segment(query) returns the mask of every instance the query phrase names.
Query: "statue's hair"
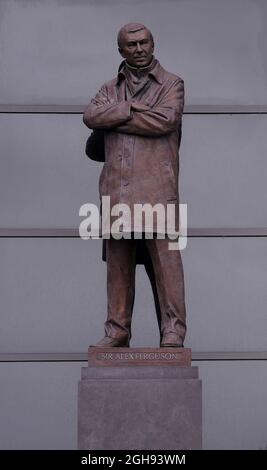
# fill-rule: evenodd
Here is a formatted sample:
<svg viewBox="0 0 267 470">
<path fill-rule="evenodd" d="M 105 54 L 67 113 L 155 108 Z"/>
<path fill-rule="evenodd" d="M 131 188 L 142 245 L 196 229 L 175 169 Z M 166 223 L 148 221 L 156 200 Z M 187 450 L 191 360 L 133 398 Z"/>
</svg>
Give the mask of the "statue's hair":
<svg viewBox="0 0 267 470">
<path fill-rule="evenodd" d="M 123 48 L 123 44 L 125 32 L 126 33 L 139 31 L 145 29 L 149 32 L 151 41 L 154 43 L 154 40 L 151 32 L 147 27 L 142 24 L 138 23 L 129 23 L 120 28 L 117 38 L 118 46 L 121 50 Z"/>
</svg>

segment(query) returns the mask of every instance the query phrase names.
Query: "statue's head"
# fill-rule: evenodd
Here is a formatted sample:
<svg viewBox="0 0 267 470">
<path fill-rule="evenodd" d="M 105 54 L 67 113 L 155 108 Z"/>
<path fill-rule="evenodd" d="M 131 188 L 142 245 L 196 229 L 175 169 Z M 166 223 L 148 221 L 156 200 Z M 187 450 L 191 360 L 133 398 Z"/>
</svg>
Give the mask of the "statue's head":
<svg viewBox="0 0 267 470">
<path fill-rule="evenodd" d="M 149 29 L 143 25 L 138 23 L 130 23 L 125 25 L 119 30 L 117 39 L 118 43 L 118 49 L 123 58 L 133 67 L 144 67 L 148 65 L 151 61 L 153 56 L 154 48 L 154 42 L 153 37 Z"/>
</svg>

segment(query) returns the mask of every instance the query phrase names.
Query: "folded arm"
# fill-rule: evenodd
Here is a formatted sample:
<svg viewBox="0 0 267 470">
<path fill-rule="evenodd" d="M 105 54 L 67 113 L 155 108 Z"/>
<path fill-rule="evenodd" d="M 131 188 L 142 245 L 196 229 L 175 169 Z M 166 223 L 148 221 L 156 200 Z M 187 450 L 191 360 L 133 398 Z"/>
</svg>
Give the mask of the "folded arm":
<svg viewBox="0 0 267 470">
<path fill-rule="evenodd" d="M 132 107 L 132 118 L 127 122 L 116 127 L 114 131 L 118 132 L 141 135 L 148 136 L 158 136 L 170 133 L 180 126 L 184 103 L 184 83 L 182 79 L 177 79 L 166 92 L 158 106 L 151 108 L 136 110 Z"/>
<path fill-rule="evenodd" d="M 131 101 L 114 102 L 110 102 L 105 84 L 91 101 L 85 110 L 83 117 L 83 121 L 88 128 L 95 129 L 112 129 L 112 128 L 127 122 L 131 117 Z"/>
</svg>

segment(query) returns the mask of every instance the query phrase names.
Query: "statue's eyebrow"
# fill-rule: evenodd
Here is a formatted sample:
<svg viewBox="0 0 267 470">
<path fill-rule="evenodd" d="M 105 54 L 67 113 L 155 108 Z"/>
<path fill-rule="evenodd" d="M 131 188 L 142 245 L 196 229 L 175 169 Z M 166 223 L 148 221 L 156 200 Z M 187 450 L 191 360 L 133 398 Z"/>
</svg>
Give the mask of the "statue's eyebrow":
<svg viewBox="0 0 267 470">
<path fill-rule="evenodd" d="M 139 42 L 138 40 L 136 41 L 131 40 L 133 41 L 127 41 L 127 45 L 136 45 L 138 43 L 142 43 L 140 44 L 145 43 L 146 43 L 150 40 L 146 38 L 143 38 L 145 39 L 141 39 Z"/>
</svg>

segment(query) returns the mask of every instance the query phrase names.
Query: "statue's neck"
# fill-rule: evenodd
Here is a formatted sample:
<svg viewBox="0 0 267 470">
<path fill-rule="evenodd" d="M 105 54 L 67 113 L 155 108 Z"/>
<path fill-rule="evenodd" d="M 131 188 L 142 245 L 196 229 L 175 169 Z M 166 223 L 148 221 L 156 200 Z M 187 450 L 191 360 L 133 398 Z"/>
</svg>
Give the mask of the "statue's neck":
<svg viewBox="0 0 267 470">
<path fill-rule="evenodd" d="M 125 66 L 126 68 L 131 74 L 139 79 L 144 77 L 154 68 L 156 61 L 156 60 L 153 55 L 151 62 L 146 66 L 144 67 L 138 67 L 140 68 L 134 67 L 132 66 L 125 61 Z"/>
</svg>

